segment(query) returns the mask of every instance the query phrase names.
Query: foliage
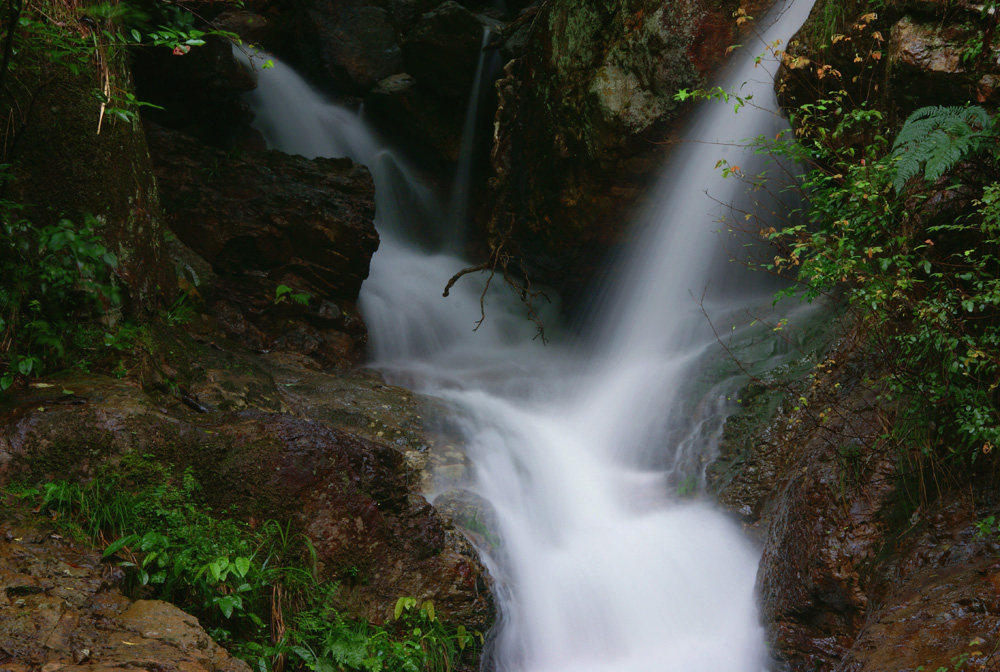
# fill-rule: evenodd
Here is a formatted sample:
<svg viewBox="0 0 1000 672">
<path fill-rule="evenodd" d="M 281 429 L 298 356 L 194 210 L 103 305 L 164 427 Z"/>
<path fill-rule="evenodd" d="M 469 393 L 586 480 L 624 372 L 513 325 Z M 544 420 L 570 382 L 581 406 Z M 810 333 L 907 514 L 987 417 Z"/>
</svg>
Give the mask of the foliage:
<svg viewBox="0 0 1000 672">
<path fill-rule="evenodd" d="M 308 305 L 310 294 L 303 292 L 296 292 L 290 287 L 283 284 L 279 284 L 275 291 L 274 304 L 279 304 L 284 302 L 289 299 L 300 305 Z"/>
<path fill-rule="evenodd" d="M 126 587 L 134 593 L 169 600 L 198 617 L 214 637 L 263 672 L 287 658 L 293 669 L 372 672 L 434 672 L 453 669 L 461 656 L 474 653 L 483 635 L 443 624 L 437 617 L 433 603 L 405 596 L 397 601 L 394 620 L 385 627 L 348 619 L 334 607 L 338 585 L 315 577 L 315 552 L 308 538 L 271 519 L 257 528 L 207 508 L 200 500 L 200 486 L 190 469 L 178 474 L 147 456 L 124 455 L 120 464 L 106 467 L 86 486 L 63 482 L 47 482 L 36 488 L 7 488 L 22 498 L 40 498 L 39 511 L 50 513 L 103 547 L 103 556 L 126 570 Z"/>
<path fill-rule="evenodd" d="M 918 173 L 923 165 L 925 180 L 933 182 L 953 168 L 960 160 L 976 152 L 985 144 L 991 142 L 993 124 L 988 112 L 980 106 L 958 107 L 931 106 L 919 109 L 908 118 L 894 141 L 892 156 L 898 159 L 893 185 L 897 192 L 901 191 L 906 182 Z"/>
<path fill-rule="evenodd" d="M 758 139 L 757 150 L 790 158 L 814 167 L 801 179 L 809 206 L 799 219 L 780 227 L 762 224 L 760 231 L 778 253 L 760 265 L 768 271 L 794 276 L 795 285 L 779 293 L 779 297 L 798 294 L 811 301 L 819 296 L 843 297 L 882 367 L 871 376 L 890 397 L 903 400 L 897 426 L 919 428 L 930 440 L 923 450 L 944 446 L 951 453 L 989 452 L 1000 440 L 1000 409 L 997 388 L 1000 378 L 1000 259 L 1000 185 L 987 169 L 963 173 L 958 163 L 996 140 L 978 131 L 993 126 L 980 108 L 939 108 L 918 110 L 910 118 L 895 142 L 896 152 L 888 152 L 886 139 L 876 134 L 865 146 L 850 142 L 853 133 L 879 123 L 879 115 L 862 107 L 851 109 L 843 97 L 804 106 L 798 111 L 798 144 Z M 952 181 L 932 194 L 925 191 L 902 195 L 897 190 L 923 163 L 928 181 L 947 175 Z M 929 200 L 936 202 L 931 208 L 916 205 Z"/>
<path fill-rule="evenodd" d="M 123 49 L 146 48 L 164 48 L 179 56 L 188 53 L 192 47 L 203 45 L 210 34 L 238 40 L 235 34 L 206 27 L 197 28 L 195 15 L 181 5 L 153 0 L 86 5 L 75 0 L 30 0 L 26 3 L 12 3 L 8 20 L 12 28 L 5 37 L 3 48 L 5 55 L 0 71 L 0 84 L 9 76 L 29 90 L 34 87 L 27 82 L 34 80 L 37 86 L 44 86 L 54 70 L 75 76 L 95 75 L 99 85 L 92 90 L 100 111 L 96 132 L 100 132 L 105 114 L 129 123 L 135 119 L 137 108 L 151 104 L 137 99 L 123 83 L 116 81 L 113 70 L 109 65 L 115 53 Z M 13 98 L 14 87 L 8 87 L 8 94 Z"/>
<path fill-rule="evenodd" d="M 13 385 L 15 374 L 34 376 L 60 362 L 65 353 L 67 335 L 75 322 L 97 314 L 120 302 L 118 289 L 111 276 L 118 262 L 94 230 L 97 221 L 89 216 L 80 227 L 65 219 L 51 226 L 38 227 L 19 216 L 20 207 L 8 201 L 0 201 L 0 345 L 6 356 L 6 370 L 0 376 L 0 392 Z"/>
</svg>

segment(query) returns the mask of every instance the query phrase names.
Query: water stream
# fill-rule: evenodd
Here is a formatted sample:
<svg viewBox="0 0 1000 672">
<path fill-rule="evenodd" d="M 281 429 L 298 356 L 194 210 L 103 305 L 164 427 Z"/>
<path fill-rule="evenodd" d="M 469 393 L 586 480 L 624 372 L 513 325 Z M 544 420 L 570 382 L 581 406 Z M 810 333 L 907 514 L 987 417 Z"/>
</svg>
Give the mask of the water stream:
<svg viewBox="0 0 1000 672">
<path fill-rule="evenodd" d="M 708 386 L 692 394 L 707 352 L 717 354 L 716 340 L 702 310 L 721 321 L 754 298 L 753 283 L 719 251 L 719 203 L 739 201 L 742 188 L 736 180 L 723 180 L 714 165 L 721 158 L 744 165 L 753 158 L 729 142 L 774 131 L 778 123 L 771 79 L 775 64 L 754 65 L 765 43 L 788 38 L 806 18 L 811 2 L 795 0 L 776 10 L 758 48 L 744 47 L 727 71 L 723 88 L 749 94 L 763 110 L 716 104 L 701 107 L 655 187 L 654 205 L 640 222 L 639 244 L 614 266 L 611 284 L 596 293 L 584 334 L 561 334 L 554 315 L 543 316 L 555 337 L 546 347 L 537 338 L 516 297 L 495 286 L 487 294 L 487 319 L 475 333 L 483 278 L 462 278 L 447 300 L 440 295 L 450 275 L 472 263 L 445 252 L 428 251 L 413 243 L 414 219 L 448 219 L 406 164 L 377 140 L 359 117 L 325 100 L 283 64 L 262 72 L 251 101 L 268 144 L 300 155 L 350 156 L 373 170 L 381 244 L 360 297 L 371 336 L 373 363 L 390 379 L 443 399 L 452 406 L 477 472 L 467 486 L 485 497 L 496 511 L 504 558 L 490 558 L 503 613 L 491 647 L 490 663 L 498 670 L 525 672 L 648 672 L 674 669 L 689 672 L 760 672 L 767 664 L 754 595 L 758 553 L 733 521 L 706 502 L 677 498 L 676 489 L 685 479 L 700 478 L 726 410 L 725 388 Z"/>
</svg>

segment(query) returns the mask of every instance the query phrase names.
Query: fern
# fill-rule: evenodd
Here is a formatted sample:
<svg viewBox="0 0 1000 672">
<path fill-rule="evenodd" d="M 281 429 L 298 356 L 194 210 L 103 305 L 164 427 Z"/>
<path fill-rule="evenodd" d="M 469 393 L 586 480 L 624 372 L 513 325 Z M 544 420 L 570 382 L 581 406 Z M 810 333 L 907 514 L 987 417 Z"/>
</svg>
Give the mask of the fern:
<svg viewBox="0 0 1000 672">
<path fill-rule="evenodd" d="M 988 112 L 980 106 L 930 106 L 918 109 L 907 118 L 893 145 L 892 156 L 896 158 L 893 186 L 897 192 L 901 191 L 907 181 L 923 169 L 925 180 L 935 181 L 965 157 L 976 153 L 981 149 L 993 128 L 993 123 Z"/>
</svg>

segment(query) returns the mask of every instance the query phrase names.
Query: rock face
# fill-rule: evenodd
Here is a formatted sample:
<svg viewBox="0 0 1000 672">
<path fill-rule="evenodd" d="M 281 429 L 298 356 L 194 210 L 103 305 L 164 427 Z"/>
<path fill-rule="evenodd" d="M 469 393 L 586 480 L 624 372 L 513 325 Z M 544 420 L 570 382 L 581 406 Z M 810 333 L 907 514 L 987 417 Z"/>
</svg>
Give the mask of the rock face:
<svg viewBox="0 0 1000 672">
<path fill-rule="evenodd" d="M 722 504 L 740 513 L 750 533 L 763 543 L 757 587 L 771 652 L 779 669 L 847 672 L 952 668 L 952 658 L 971 653 L 970 664 L 994 665 L 1000 621 L 995 615 L 993 582 L 1000 580 L 997 539 L 977 535 L 976 523 L 999 512 L 991 464 L 955 475 L 914 458 L 920 447 L 892 445 L 882 439 L 893 411 L 872 388 L 860 382 L 873 365 L 845 339 L 807 383 L 789 391 L 744 395 L 743 415 L 730 420 L 724 441 L 724 459 L 736 463 L 729 475 L 710 470 Z M 797 399 L 798 410 L 782 407 L 772 419 L 750 432 L 741 420 L 769 406 L 768 394 L 788 394 Z"/>
<path fill-rule="evenodd" d="M 531 275 L 563 287 L 578 288 L 593 271 L 596 260 L 621 236 L 622 213 L 632 204 L 663 158 L 655 142 L 664 138 L 664 126 L 680 112 L 673 95 L 680 89 L 695 87 L 733 38 L 732 5 L 697 2 L 662 3 L 639 0 L 616 4 L 578 0 L 556 0 L 543 4 L 531 21 L 528 35 L 512 34 L 525 45 L 522 58 L 506 65 L 505 76 L 498 84 L 499 99 L 492 161 L 495 204 L 490 227 L 494 246 L 504 242 L 515 249 Z"/>
<path fill-rule="evenodd" d="M 22 214 L 40 228 L 65 218 L 80 226 L 89 215 L 95 219 L 95 229 L 118 259 L 117 276 L 124 291 L 124 312 L 128 316 L 144 320 L 158 307 L 160 295 L 175 295 L 176 281 L 166 259 L 162 256 L 164 228 L 159 209 L 157 190 L 140 121 L 136 115 L 126 121 L 103 109 L 95 97 L 95 83 L 102 75 L 114 82 L 115 92 L 110 105 L 132 111 L 121 93 L 131 89 L 131 71 L 125 51 L 102 47 L 77 75 L 48 54 L 48 47 L 40 54 L 19 46 L 16 77 L 6 77 L 0 99 L 0 111 L 11 121 L 1 160 L 10 165 L 14 181 L 4 182 L 4 198 L 28 205 Z M 81 23 L 79 30 L 86 32 L 91 29 Z M 98 40 L 96 33 L 85 38 Z M 104 64 L 103 72 L 99 71 L 98 62 Z"/>
<path fill-rule="evenodd" d="M 962 2 L 948 3 L 937 0 L 911 0 L 893 4 L 876 13 L 865 3 L 818 0 L 806 24 L 789 44 L 788 54 L 779 73 L 779 94 L 784 105 L 791 108 L 845 89 L 854 101 L 866 100 L 900 124 L 914 109 L 929 105 L 961 105 L 968 102 L 995 105 L 1000 98 L 997 90 L 1000 79 L 999 51 L 983 44 L 991 41 L 996 24 L 983 19 L 979 7 Z"/>
<path fill-rule="evenodd" d="M 354 304 L 379 239 L 374 228 L 374 190 L 368 170 L 345 159 L 306 159 L 273 151 L 232 154 L 205 147 L 180 134 L 151 126 L 149 133 L 169 225 L 182 242 L 210 265 L 215 275 L 214 286 L 200 290 L 228 332 L 259 351 L 285 346 L 313 356 L 324 366 L 353 366 L 363 359 L 367 336 Z M 278 287 L 282 285 L 310 296 L 305 307 L 288 297 L 276 304 Z"/>
<path fill-rule="evenodd" d="M 56 672 L 107 671 L 132 668 L 181 669 L 193 672 L 249 672 L 249 665 L 231 656 L 208 636 L 196 619 L 168 603 L 148 600 L 130 601 L 110 581 L 100 578 L 107 568 L 102 565 L 98 554 L 59 537 L 39 522 L 4 507 L 4 521 L 0 527 L 0 583 L 5 589 L 0 598 L 0 663 L 7 672 L 23 672 L 41 669 Z"/>
<path fill-rule="evenodd" d="M 416 78 L 423 86 L 444 98 L 454 99 L 464 105 L 470 91 L 482 50 L 485 26 L 481 20 L 464 7 L 453 0 L 447 0 L 425 14 L 402 42 L 403 66 L 406 72 Z"/>
<path fill-rule="evenodd" d="M 160 125 L 182 131 L 210 145 L 228 148 L 245 141 L 251 133 L 249 126 L 253 116 L 248 106 L 239 96 L 255 87 L 254 80 L 240 65 L 233 56 L 231 43 L 226 39 L 211 35 L 206 37 L 206 43 L 181 56 L 172 55 L 166 48 L 137 51 L 134 57 L 137 98 L 157 106 L 145 109 L 144 118 Z"/>
<path fill-rule="evenodd" d="M 492 620 L 493 610 L 489 579 L 470 543 L 413 490 L 420 482 L 419 455 L 381 441 L 373 441 L 323 422 L 249 408 L 243 411 L 198 413 L 179 403 L 167 409 L 130 384 L 96 377 L 60 381 L 75 391 L 74 404 L 41 389 L 28 391 L 7 408 L 0 431 L 0 484 L 15 479 L 78 479 L 91 474 L 101 463 L 113 462 L 126 452 L 140 450 L 180 469 L 190 466 L 204 489 L 207 504 L 217 511 L 232 507 L 247 521 L 290 520 L 313 541 L 322 577 L 342 581 L 344 607 L 355 615 L 381 622 L 390 619 L 396 598 L 406 595 L 432 600 L 444 619 L 486 632 Z"/>
<path fill-rule="evenodd" d="M 392 130 L 394 138 L 398 138 L 401 146 L 411 145 L 420 154 L 428 153 L 443 162 L 456 163 L 459 159 L 463 118 L 461 106 L 451 103 L 420 86 L 414 77 L 404 72 L 384 79 L 364 97 L 366 113 L 376 123 Z"/>
<path fill-rule="evenodd" d="M 381 79 L 400 72 L 401 60 L 398 28 L 392 7 L 374 0 L 359 2 L 352 0 L 336 0 L 332 2 L 317 0 L 304 0 L 297 4 L 294 21 L 293 42 L 299 61 L 305 64 L 317 74 L 328 79 L 341 90 L 348 93 L 361 93 L 371 88 Z"/>
</svg>

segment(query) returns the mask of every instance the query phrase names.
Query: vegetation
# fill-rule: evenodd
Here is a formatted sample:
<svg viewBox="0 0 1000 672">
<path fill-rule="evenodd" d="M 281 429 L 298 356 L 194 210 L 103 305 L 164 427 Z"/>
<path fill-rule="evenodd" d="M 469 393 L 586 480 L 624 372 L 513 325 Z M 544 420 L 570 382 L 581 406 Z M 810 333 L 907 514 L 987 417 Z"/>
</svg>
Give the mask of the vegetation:
<svg viewBox="0 0 1000 672">
<path fill-rule="evenodd" d="M 262 672 L 272 669 L 355 670 L 366 672 L 412 672 L 452 670 L 463 655 L 473 655 L 483 635 L 447 626 L 436 615 L 433 603 L 403 596 L 397 601 L 393 621 L 384 626 L 350 620 L 335 609 L 337 584 L 316 579 L 314 551 L 308 538 L 272 519 L 256 528 L 228 516 L 228 512 L 213 512 L 200 503 L 200 486 L 190 470 L 174 476 L 170 469 L 148 457 L 128 453 L 118 465 L 107 466 L 89 483 L 48 482 L 38 487 L 8 488 L 8 494 L 38 502 L 37 510 L 55 516 L 66 529 L 93 541 L 103 549 L 103 557 L 126 570 L 125 589 L 135 597 L 153 597 L 171 601 L 199 618 L 213 637 Z"/>
<path fill-rule="evenodd" d="M 893 439 L 932 455 L 977 457 L 1000 443 L 1000 248 L 1000 180 L 995 161 L 1000 149 L 990 112 L 979 106 L 929 107 L 913 111 L 891 143 L 892 127 L 882 114 L 854 96 L 865 88 L 854 76 L 851 89 L 828 90 L 843 76 L 831 67 L 811 64 L 827 89 L 823 96 L 792 111 L 793 134 L 752 140 L 755 151 L 775 157 L 782 165 L 801 165 L 808 170 L 792 185 L 779 188 L 798 190 L 807 206 L 777 225 L 744 212 L 749 227 L 734 223 L 734 228 L 748 229 L 770 243 L 772 253 L 757 264 L 760 269 L 788 277 L 794 282 L 776 298 L 797 295 L 808 301 L 824 296 L 848 306 L 856 330 L 877 364 L 867 381 L 897 409 Z M 745 175 L 738 167 L 719 162 L 726 175 L 749 182 L 757 189 L 779 189 L 767 176 Z M 681 92 L 680 97 L 699 96 L 732 100 L 723 91 Z M 869 55 L 857 55 L 857 63 L 871 57 L 881 40 L 876 32 Z M 736 99 L 737 108 L 750 102 Z"/>
<path fill-rule="evenodd" d="M 117 273 L 119 260 L 98 233 L 108 224 L 104 216 L 74 215 L 72 221 L 61 212 L 43 213 L 45 205 L 11 200 L 19 141 L 36 120 L 35 104 L 42 90 L 63 87 L 65 77 L 81 82 L 85 93 L 92 86 L 95 135 L 108 130 L 108 123 L 134 121 L 137 109 L 143 105 L 115 75 L 115 54 L 126 48 L 166 48 L 182 55 L 215 31 L 197 29 L 195 16 L 178 5 L 148 0 L 134 3 L 85 3 L 74 0 L 8 0 L 2 41 L 3 60 L 0 64 L 0 89 L 10 112 L 0 164 L 0 393 L 27 378 L 61 369 L 71 360 L 85 368 L 96 359 L 107 364 L 107 370 L 125 375 L 125 351 L 135 344 L 139 328 L 117 314 L 122 301 Z M 182 298 L 166 311 L 172 326 L 190 318 L 190 307 Z M 103 348 L 108 356 L 92 357 L 88 350 Z"/>
<path fill-rule="evenodd" d="M 111 275 L 118 262 L 94 232 L 92 218 L 79 227 L 65 219 L 52 226 L 38 227 L 17 216 L 19 206 L 0 200 L 0 342 L 7 359 L 6 371 L 0 374 L 0 392 L 12 386 L 16 375 L 32 376 L 62 363 L 67 347 L 67 335 L 73 333 L 77 324 L 119 303 L 120 297 Z"/>
</svg>

